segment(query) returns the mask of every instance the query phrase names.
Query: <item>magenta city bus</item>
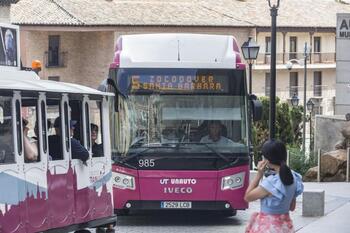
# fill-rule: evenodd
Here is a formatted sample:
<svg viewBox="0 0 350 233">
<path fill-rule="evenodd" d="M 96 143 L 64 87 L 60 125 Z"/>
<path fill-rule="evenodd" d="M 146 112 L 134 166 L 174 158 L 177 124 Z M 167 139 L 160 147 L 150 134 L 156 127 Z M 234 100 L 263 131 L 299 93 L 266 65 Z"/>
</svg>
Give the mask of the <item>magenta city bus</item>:
<svg viewBox="0 0 350 233">
<path fill-rule="evenodd" d="M 121 36 L 118 40 L 114 61 L 110 66 L 110 73 L 107 82 L 113 89 L 116 95 L 115 112 L 112 122 L 114 134 L 111 140 L 115 142 L 113 171 L 114 205 L 116 214 L 126 214 L 131 210 L 171 210 L 175 209 L 192 210 L 212 210 L 228 215 L 235 215 L 237 210 L 244 210 L 249 206 L 243 199 L 249 180 L 249 127 L 248 107 L 252 106 L 253 110 L 258 111 L 260 107 L 251 102 L 246 88 L 245 66 L 241 61 L 239 49 L 233 36 L 186 34 L 146 34 Z"/>
</svg>

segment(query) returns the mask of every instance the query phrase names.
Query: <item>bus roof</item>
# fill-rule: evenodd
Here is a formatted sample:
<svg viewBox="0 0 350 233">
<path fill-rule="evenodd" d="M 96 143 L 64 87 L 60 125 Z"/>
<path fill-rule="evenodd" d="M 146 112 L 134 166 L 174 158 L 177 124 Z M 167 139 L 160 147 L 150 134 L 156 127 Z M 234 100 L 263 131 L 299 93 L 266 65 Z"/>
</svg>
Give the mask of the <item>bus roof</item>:
<svg viewBox="0 0 350 233">
<path fill-rule="evenodd" d="M 111 93 L 98 91 L 98 90 L 84 86 L 76 84 L 45 80 L 41 80 L 34 71 L 22 71 L 10 70 L 6 69 L 4 70 L 0 68 L 0 90 L 9 90 L 30 91 L 45 92 L 66 93 L 79 94 L 102 95 L 114 95 Z"/>
<path fill-rule="evenodd" d="M 114 61 L 110 67 L 114 68 L 118 67 L 123 68 L 208 68 L 231 69 L 244 69 L 245 65 L 241 62 L 240 53 L 236 40 L 233 36 L 225 35 L 188 34 L 149 34 L 127 35 L 120 36 L 117 42 L 117 46 Z"/>
</svg>

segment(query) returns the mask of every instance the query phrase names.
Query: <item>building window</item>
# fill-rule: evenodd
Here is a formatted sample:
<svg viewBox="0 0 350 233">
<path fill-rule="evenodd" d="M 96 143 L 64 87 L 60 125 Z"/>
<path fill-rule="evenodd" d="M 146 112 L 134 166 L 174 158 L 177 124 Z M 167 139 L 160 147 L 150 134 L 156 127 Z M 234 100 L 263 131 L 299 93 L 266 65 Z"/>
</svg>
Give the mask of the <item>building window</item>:
<svg viewBox="0 0 350 233">
<path fill-rule="evenodd" d="M 321 106 L 316 106 L 314 109 L 313 115 L 322 115 L 323 113 L 323 107 Z"/>
<path fill-rule="evenodd" d="M 290 54 L 289 59 L 297 59 L 297 37 L 290 37 Z"/>
<path fill-rule="evenodd" d="M 265 73 L 265 96 L 270 96 L 270 82 L 271 78 L 270 73 Z"/>
<path fill-rule="evenodd" d="M 270 54 L 271 52 L 271 37 L 265 37 L 265 52 L 266 54 Z"/>
<path fill-rule="evenodd" d="M 289 92 L 290 98 L 292 98 L 294 94 L 298 95 L 298 72 L 290 72 L 290 80 L 289 85 L 290 83 Z"/>
<path fill-rule="evenodd" d="M 58 81 L 56 82 L 60 81 L 60 77 L 58 76 L 50 76 L 49 75 L 48 80 L 53 81 Z"/>
<path fill-rule="evenodd" d="M 322 72 L 318 71 L 314 72 L 314 96 L 322 96 Z"/>
<path fill-rule="evenodd" d="M 48 57 L 48 62 L 47 66 L 50 67 L 55 66 L 59 66 L 59 54 L 60 36 L 58 35 L 52 35 L 54 36 L 49 36 L 49 40 Z"/>
<path fill-rule="evenodd" d="M 321 62 L 321 37 L 314 37 L 314 49 L 313 58 L 314 56 L 313 62 L 317 63 Z"/>
<path fill-rule="evenodd" d="M 314 53 L 320 53 L 321 51 L 321 37 L 314 37 Z"/>
</svg>

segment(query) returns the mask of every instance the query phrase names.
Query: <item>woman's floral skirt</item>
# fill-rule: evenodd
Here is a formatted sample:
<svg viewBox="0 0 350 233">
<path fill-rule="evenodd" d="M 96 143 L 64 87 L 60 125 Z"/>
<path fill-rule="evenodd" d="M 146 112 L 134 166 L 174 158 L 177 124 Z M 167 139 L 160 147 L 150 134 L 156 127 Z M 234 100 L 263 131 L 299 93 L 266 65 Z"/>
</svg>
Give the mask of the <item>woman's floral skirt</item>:
<svg viewBox="0 0 350 233">
<path fill-rule="evenodd" d="M 293 225 L 293 223 L 289 215 L 290 214 L 271 214 L 259 213 L 255 212 L 257 213 L 253 213 L 247 227 L 245 232 L 248 233 L 294 233 L 295 231 Z"/>
</svg>

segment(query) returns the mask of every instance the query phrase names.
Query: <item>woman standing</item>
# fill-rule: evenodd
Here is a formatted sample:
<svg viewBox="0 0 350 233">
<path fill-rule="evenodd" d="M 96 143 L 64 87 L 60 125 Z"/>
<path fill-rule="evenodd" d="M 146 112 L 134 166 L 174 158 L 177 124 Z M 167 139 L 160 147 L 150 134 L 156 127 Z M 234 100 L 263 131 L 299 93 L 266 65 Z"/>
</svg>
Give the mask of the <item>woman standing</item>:
<svg viewBox="0 0 350 233">
<path fill-rule="evenodd" d="M 296 197 L 303 192 L 303 187 L 301 175 L 293 171 L 286 165 L 287 153 L 285 145 L 281 142 L 276 140 L 269 140 L 262 146 L 262 153 L 264 157 L 264 160 L 258 163 L 258 173 L 248 188 L 245 195 L 245 201 L 250 202 L 260 199 L 261 207 L 260 212 L 252 215 L 249 223 L 246 229 L 246 233 L 290 233 L 295 232 L 292 221 L 289 215 L 289 211 L 294 211 L 296 204 Z M 268 167 L 276 172 L 272 175 L 271 175 L 264 179 L 263 179 L 264 170 Z"/>
</svg>

